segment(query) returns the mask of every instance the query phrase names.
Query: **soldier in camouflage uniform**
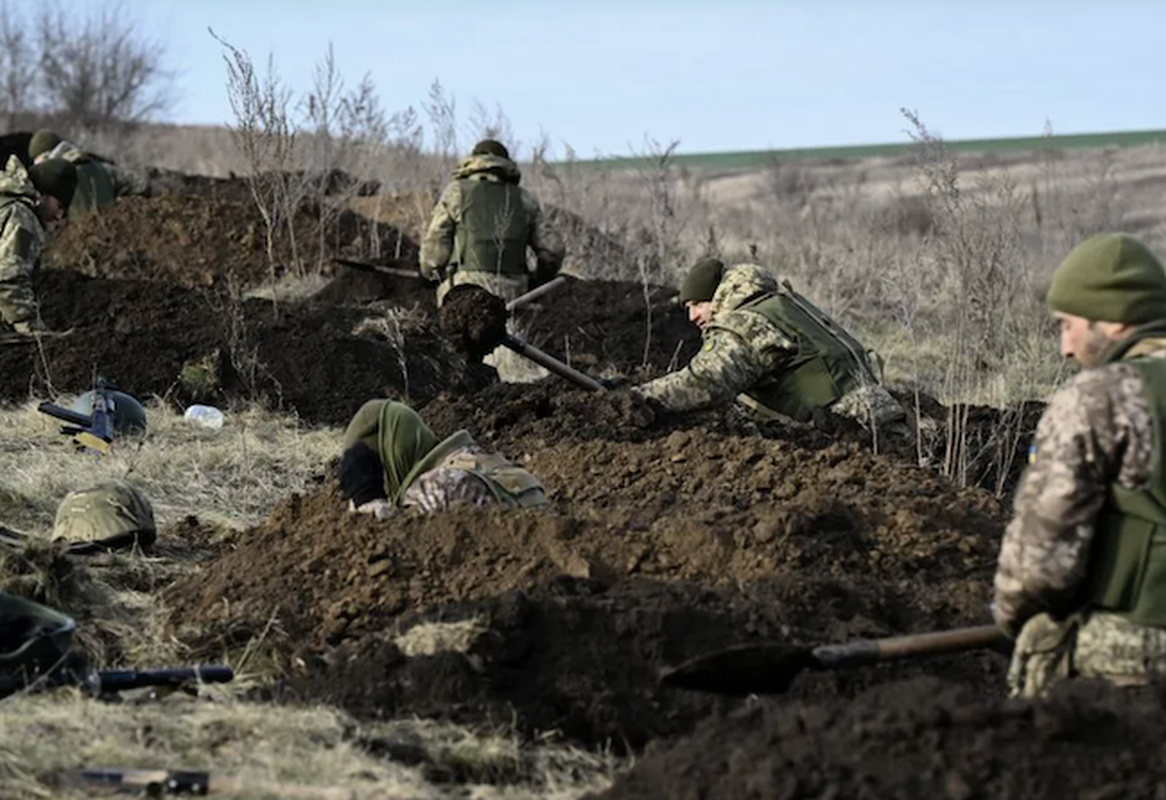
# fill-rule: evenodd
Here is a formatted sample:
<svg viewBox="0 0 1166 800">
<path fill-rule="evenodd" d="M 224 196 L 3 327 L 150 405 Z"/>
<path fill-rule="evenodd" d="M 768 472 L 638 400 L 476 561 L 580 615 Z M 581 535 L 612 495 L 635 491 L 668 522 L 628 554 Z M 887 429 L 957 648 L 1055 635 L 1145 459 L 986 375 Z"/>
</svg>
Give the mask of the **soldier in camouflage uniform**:
<svg viewBox="0 0 1166 800">
<path fill-rule="evenodd" d="M 466 431 L 461 430 L 440 441 L 414 410 L 402 403 L 386 400 L 373 400 L 365 403 L 351 420 L 344 434 L 344 451 L 338 467 L 338 476 L 343 496 L 350 501 L 350 510 L 385 518 L 398 509 L 414 508 L 421 513 L 444 511 L 461 504 L 482 506 L 497 503 L 507 508 L 544 506 L 548 501 L 536 477 L 498 454 L 485 452 Z"/>
<path fill-rule="evenodd" d="M 26 170 L 21 161 L 12 155 L 0 177 L 0 314 L 3 324 L 0 329 L 25 333 L 44 329 L 32 284 L 32 277 L 38 267 L 45 242 L 47 228 L 62 222 L 76 186 L 76 172 L 73 165 L 61 159 L 46 160 Z"/>
<path fill-rule="evenodd" d="M 68 208 L 68 218 L 73 219 L 114 202 L 120 196 L 149 196 L 153 193 L 148 179 L 144 174 L 119 166 L 108 160 L 82 149 L 49 130 L 40 130 L 33 135 L 29 144 L 29 155 L 34 164 L 47 159 L 61 158 L 75 165 L 78 176 L 77 190 Z"/>
<path fill-rule="evenodd" d="M 993 618 L 1017 642 L 1008 679 L 1012 696 L 1036 697 L 1057 681 L 1073 676 L 1100 677 L 1123 686 L 1166 674 L 1166 474 L 1163 470 L 1163 425 L 1166 421 L 1166 273 L 1158 259 L 1136 238 L 1121 234 L 1101 234 L 1082 241 L 1056 269 L 1047 301 L 1059 324 L 1062 354 L 1086 367 L 1052 396 L 1039 423 L 1030 460 L 1014 500 L 1014 514 L 1003 538 L 994 584 Z"/>
<path fill-rule="evenodd" d="M 704 259 L 691 269 L 681 288 L 679 300 L 686 305 L 690 319 L 702 329 L 703 346 L 685 368 L 633 388 L 642 396 L 670 411 L 681 412 L 727 405 L 737 398 L 763 417 L 787 417 L 799 422 L 820 422 L 827 411 L 879 426 L 902 425 L 906 412 L 881 384 L 866 349 L 845 330 L 791 288 L 787 280 L 780 288 L 775 277 L 761 266 L 742 263 L 729 268 L 717 259 Z"/>
<path fill-rule="evenodd" d="M 123 480 L 110 480 L 68 493 L 58 507 L 52 533 L 54 539 L 71 543 L 73 552 L 80 552 L 77 546 L 82 543 L 90 544 L 93 550 L 112 550 L 127 549 L 136 545 L 144 549 L 150 548 L 156 540 L 156 528 L 152 504 L 135 486 Z"/>
<path fill-rule="evenodd" d="M 440 196 L 421 244 L 420 263 L 421 273 L 430 280 L 441 279 L 436 295 L 439 307 L 451 287 L 464 283 L 477 284 L 508 302 L 532 288 L 557 276 L 566 252 L 561 236 L 550 224 L 533 194 L 519 185 L 522 174 L 504 146 L 495 140 L 483 140 L 474 147 L 471 155 L 454 170 L 454 179 Z M 515 381 L 546 375 L 503 346 L 498 348 L 484 360 L 498 370 L 501 381 Z M 528 270 L 526 250 L 529 246 L 536 254 L 536 266 L 532 277 Z M 508 319 L 508 332 L 521 338 L 525 335 Z"/>
</svg>

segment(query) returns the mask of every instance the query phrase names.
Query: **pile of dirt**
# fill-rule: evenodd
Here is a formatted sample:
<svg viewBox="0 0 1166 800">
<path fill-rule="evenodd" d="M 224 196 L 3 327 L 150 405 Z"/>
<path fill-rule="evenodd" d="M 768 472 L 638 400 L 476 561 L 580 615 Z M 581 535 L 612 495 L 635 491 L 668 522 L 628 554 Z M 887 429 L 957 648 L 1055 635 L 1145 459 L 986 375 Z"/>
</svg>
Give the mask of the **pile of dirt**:
<svg viewBox="0 0 1166 800">
<path fill-rule="evenodd" d="M 1166 700 L 1166 686 L 1119 690 L 1101 682 L 1073 681 L 1057 688 L 1047 702 L 1035 703 L 982 698 L 957 684 L 930 678 L 884 685 L 847 701 L 786 704 L 763 702 L 724 718 L 708 720 L 681 742 L 656 744 L 602 797 L 612 800 L 671 797 L 746 797 L 761 800 L 798 797 L 931 798 L 1019 800 L 1038 797 L 1160 797 L 1166 771 L 1160 753 L 1166 722 L 1161 710 Z"/>
<path fill-rule="evenodd" d="M 557 726 L 582 743 L 625 742 L 635 749 L 652 737 L 682 731 L 719 701 L 657 688 L 651 678 L 662 665 L 711 647 L 761 638 L 816 642 L 977 623 L 987 618 L 988 587 L 1003 520 L 1000 506 L 983 492 L 957 491 L 933 476 L 842 445 L 813 452 L 789 442 L 678 431 L 640 442 L 548 441 L 529 451 L 510 452 L 543 481 L 555 502 L 552 512 L 462 509 L 427 517 L 408 515 L 382 521 L 348 513 L 334 483 L 282 503 L 265 522 L 242 536 L 237 547 L 176 582 L 164 599 L 200 624 L 176 634 L 197 653 L 210 655 L 244 647 L 277 619 L 282 659 L 291 676 L 286 690 L 298 698 L 336 702 L 360 715 L 439 714 L 486 723 L 513 716 L 528 733 Z M 999 663 L 969 658 L 841 676 L 816 676 L 799 684 L 801 696 L 849 694 L 872 681 L 925 669 L 984 683 L 999 681 Z M 438 654 L 434 663 L 405 655 L 391 637 L 426 622 L 477 619 L 487 632 L 468 653 Z"/>
<path fill-rule="evenodd" d="M 443 390 L 474 391 L 484 378 L 466 372 L 463 359 L 426 325 L 402 326 L 399 340 L 369 332 L 355 332 L 368 315 L 364 310 L 307 303 L 274 303 L 264 300 L 239 301 L 224 293 L 150 281 L 90 278 L 69 270 L 40 270 L 36 285 L 46 323 L 54 330 L 74 329 L 68 336 L 0 347 L 0 367 L 8 377 L 0 399 L 22 401 L 30 393 L 41 397 L 88 390 L 96 373 L 138 397 L 169 396 L 179 402 L 209 401 L 225 404 L 238 400 L 257 400 L 312 422 L 344 425 L 363 401 L 375 397 L 409 397 L 420 403 Z M 179 380 L 193 364 L 201 374 L 198 390 Z"/>
<path fill-rule="evenodd" d="M 331 256 L 348 254 L 360 259 L 365 253 L 403 249 L 406 258 L 416 258 L 416 246 L 395 229 L 344 210 L 323 224 L 319 213 L 305 206 L 295 215 L 295 247 L 282 230 L 275 238 L 272 261 L 267 258 L 266 224 L 250 196 L 235 198 L 226 192 L 219 196 L 167 195 L 149 198 L 126 197 L 98 213 L 78 218 L 50 237 L 44 260 L 45 266 L 71 268 L 90 276 L 145 279 L 192 287 L 220 286 L 243 290 L 274 281 L 295 270 L 296 263 L 306 270 L 332 272 Z"/>
<path fill-rule="evenodd" d="M 473 360 L 478 360 L 491 352 L 500 344 L 507 334 L 506 326 L 508 314 L 505 300 L 480 287 L 472 284 L 462 284 L 451 289 L 444 298 L 440 312 L 441 332 L 452 345 Z"/>
</svg>

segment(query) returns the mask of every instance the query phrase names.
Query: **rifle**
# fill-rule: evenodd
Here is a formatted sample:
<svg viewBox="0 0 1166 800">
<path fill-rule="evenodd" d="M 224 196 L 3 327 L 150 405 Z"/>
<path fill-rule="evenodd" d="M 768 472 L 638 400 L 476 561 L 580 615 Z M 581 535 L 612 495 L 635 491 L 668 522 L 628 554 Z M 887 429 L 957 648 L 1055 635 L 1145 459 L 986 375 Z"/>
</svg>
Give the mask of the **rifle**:
<svg viewBox="0 0 1166 800">
<path fill-rule="evenodd" d="M 204 683 L 227 683 L 234 679 L 233 668 L 221 665 L 202 665 L 193 667 L 169 668 L 142 670 L 96 670 L 85 667 L 80 668 L 64 667 L 42 674 L 21 675 L 17 674 L 0 675 L 0 698 L 25 690 L 34 691 L 72 686 L 77 686 L 87 695 L 98 698 L 104 698 L 123 691 L 150 687 L 189 691 L 191 684 Z"/>
<path fill-rule="evenodd" d="M 346 800 L 352 796 L 352 790 L 341 787 L 246 781 L 228 776 L 213 775 L 208 771 L 194 770 L 140 769 L 113 767 L 83 767 L 63 772 L 62 778 L 65 785 L 81 785 L 90 790 L 124 793 L 128 791 L 152 797 L 184 794 L 202 796 L 222 791 L 236 793 L 247 791 L 285 798 L 303 798 L 313 800 Z"/>
<path fill-rule="evenodd" d="M 73 441 L 81 450 L 94 453 L 99 456 L 107 454 L 114 437 L 114 405 L 108 394 L 109 388 L 104 378 L 99 377 L 95 383 L 93 408 L 91 414 L 86 415 L 44 400 L 38 406 L 38 411 L 70 424 L 59 429 L 61 434 L 74 436 Z"/>
</svg>

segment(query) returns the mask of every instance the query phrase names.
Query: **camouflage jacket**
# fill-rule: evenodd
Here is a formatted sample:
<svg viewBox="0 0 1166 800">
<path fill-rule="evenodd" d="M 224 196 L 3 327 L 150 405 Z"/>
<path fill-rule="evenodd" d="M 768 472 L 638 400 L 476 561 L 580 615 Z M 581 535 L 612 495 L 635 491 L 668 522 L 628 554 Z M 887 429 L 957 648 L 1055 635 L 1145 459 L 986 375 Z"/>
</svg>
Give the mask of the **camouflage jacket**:
<svg viewBox="0 0 1166 800">
<path fill-rule="evenodd" d="M 8 325 L 30 322 L 39 318 L 38 306 L 32 289 L 31 278 L 38 266 L 45 243 L 46 232 L 37 210 L 39 197 L 22 163 L 13 155 L 0 175 L 0 314 Z"/>
<path fill-rule="evenodd" d="M 419 258 L 421 271 L 428 279 L 434 279 L 449 266 L 454 254 L 456 229 L 461 222 L 463 182 L 467 180 L 507 181 L 517 184 L 522 177 L 517 166 L 512 160 L 486 154 L 472 156 L 461 163 L 453 172 L 454 180 L 446 186 L 435 207 L 430 221 L 422 240 Z M 565 248 L 561 235 L 550 223 L 534 194 L 521 188 L 521 196 L 528 223 L 528 244 L 533 249 L 540 264 L 547 265 L 548 271 L 545 277 L 558 270 L 565 256 Z"/>
<path fill-rule="evenodd" d="M 1143 379 L 1135 366 L 1119 361 L 1080 372 L 1051 397 L 1036 431 L 1032 461 L 1023 475 L 1014 503 L 1014 512 L 1003 539 L 994 581 L 995 599 L 993 611 L 996 622 L 1013 633 L 1037 613 L 1047 612 L 1059 617 L 1074 611 L 1086 572 L 1090 546 L 1095 536 L 1097 520 L 1113 483 L 1134 491 L 1146 489 L 1154 472 L 1154 423 Z M 1139 343 L 1132 352 L 1166 359 L 1166 340 L 1150 339 Z"/>
<path fill-rule="evenodd" d="M 712 299 L 712 320 L 702 333 L 703 346 L 686 367 L 636 387 L 640 394 L 672 411 L 688 411 L 728 404 L 771 371 L 779 369 L 794 353 L 796 343 L 758 314 L 735 310 L 749 299 L 761 293 L 778 291 L 776 279 L 761 266 L 740 263 L 726 272 Z"/>
<path fill-rule="evenodd" d="M 401 508 L 414 508 L 422 513 L 445 511 L 456 505 L 484 506 L 499 502 L 499 497 L 479 475 L 472 471 L 470 464 L 475 461 L 491 459 L 492 455 L 484 450 L 464 432 L 455 448 L 446 453 L 437 465 L 417 476 L 403 493 L 400 503 Z M 545 496 L 534 477 L 512 464 L 507 464 L 509 471 L 518 475 L 526 496 L 524 505 L 539 505 L 545 503 Z"/>
<path fill-rule="evenodd" d="M 62 141 L 48 153 L 48 158 L 59 158 L 73 162 L 77 169 L 78 185 L 68 211 L 69 218 L 74 219 L 78 216 L 95 210 L 123 196 L 150 196 L 151 189 L 148 179 L 144 174 L 122 167 L 85 151 L 69 141 Z"/>
</svg>

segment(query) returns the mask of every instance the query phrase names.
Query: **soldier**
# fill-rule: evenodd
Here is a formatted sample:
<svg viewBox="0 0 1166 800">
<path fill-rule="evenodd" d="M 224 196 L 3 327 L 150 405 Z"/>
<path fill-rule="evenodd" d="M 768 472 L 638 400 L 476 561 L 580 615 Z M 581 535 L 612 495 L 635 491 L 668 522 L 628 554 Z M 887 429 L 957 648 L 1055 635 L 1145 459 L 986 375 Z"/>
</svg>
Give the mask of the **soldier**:
<svg viewBox="0 0 1166 800">
<path fill-rule="evenodd" d="M 149 550 L 156 540 L 156 528 L 152 504 L 135 486 L 123 480 L 109 480 L 69 493 L 60 503 L 56 513 L 52 535 L 55 540 L 69 543 L 69 552 L 75 554 L 126 549 L 136 546 Z"/>
<path fill-rule="evenodd" d="M 31 283 L 45 244 L 46 230 L 62 222 L 76 187 L 77 178 L 74 166 L 63 159 L 51 159 L 26 169 L 16 156 L 11 156 L 0 178 L 0 316 L 3 320 L 3 329 L 25 333 L 45 329 Z"/>
<path fill-rule="evenodd" d="M 422 513 L 447 510 L 457 504 L 482 505 L 498 503 L 507 508 L 544 506 L 548 502 L 540 483 L 530 473 L 496 453 L 488 453 L 479 447 L 467 431 L 461 430 L 440 441 L 416 412 L 405 404 L 387 400 L 371 400 L 362 405 L 347 427 L 344 436 L 344 451 L 338 467 L 338 476 L 343 496 L 350 501 L 350 510 L 385 518 L 399 508 L 415 508 Z"/>
<path fill-rule="evenodd" d="M 550 224 L 533 193 L 519 186 L 522 174 L 504 146 L 493 139 L 479 141 L 469 157 L 454 170 L 454 179 L 445 189 L 437 203 L 420 248 L 420 270 L 427 279 L 440 281 L 437 292 L 438 307 L 451 287 L 463 283 L 474 283 L 508 301 L 534 287 L 553 279 L 560 271 L 565 251 L 561 236 Z M 530 365 L 502 346 L 484 360 L 499 371 L 500 380 L 515 381 L 533 375 Z M 533 277 L 528 271 L 526 250 L 529 246 L 537 255 Z M 523 333 L 510 319 L 507 332 L 522 337 Z"/>
<path fill-rule="evenodd" d="M 82 149 L 50 130 L 38 130 L 31 138 L 29 144 L 29 155 L 34 164 L 52 158 L 59 158 L 70 162 L 76 167 L 78 176 L 77 190 L 68 208 L 68 216 L 71 220 L 114 202 L 120 196 L 151 196 L 152 190 L 146 175 L 121 167 L 108 160 Z"/>
<path fill-rule="evenodd" d="M 726 405 L 738 398 L 762 417 L 787 417 L 799 422 L 823 423 L 828 411 L 882 427 L 905 419 L 905 411 L 881 384 L 866 350 L 849 333 L 791 288 L 787 280 L 781 288 L 770 272 L 752 263 L 727 267 L 711 257 L 695 264 L 684 280 L 678 298 L 687 308 L 689 319 L 702 330 L 702 347 L 685 368 L 632 388 L 648 400 L 668 410 L 682 412 Z"/>
<path fill-rule="evenodd" d="M 1046 300 L 1059 325 L 1062 355 L 1086 367 L 1051 397 L 1037 428 L 1030 462 L 1018 488 L 1012 518 L 1003 537 L 994 583 L 993 618 L 1016 643 L 1008 681 L 1013 696 L 1036 697 L 1057 681 L 1074 676 L 1099 677 L 1124 686 L 1166 673 L 1166 474 L 1163 470 L 1162 424 L 1166 421 L 1166 275 L 1158 258 L 1137 238 L 1109 232 L 1088 238 L 1071 251 L 1055 272 Z"/>
</svg>

